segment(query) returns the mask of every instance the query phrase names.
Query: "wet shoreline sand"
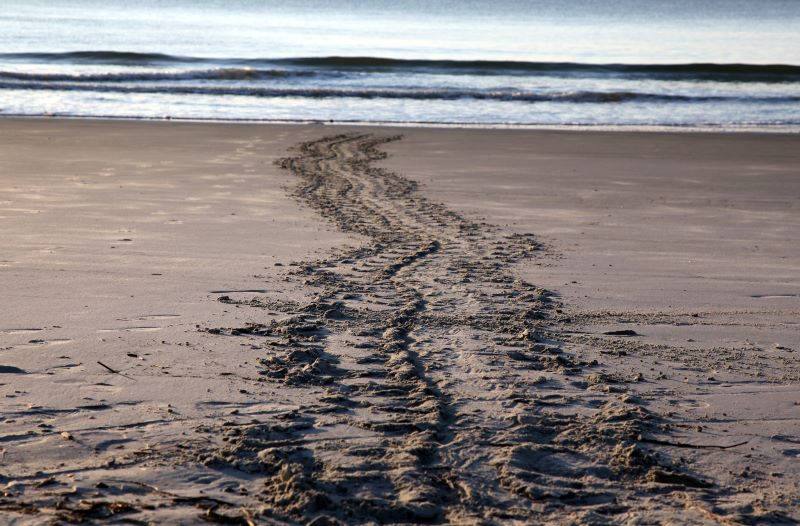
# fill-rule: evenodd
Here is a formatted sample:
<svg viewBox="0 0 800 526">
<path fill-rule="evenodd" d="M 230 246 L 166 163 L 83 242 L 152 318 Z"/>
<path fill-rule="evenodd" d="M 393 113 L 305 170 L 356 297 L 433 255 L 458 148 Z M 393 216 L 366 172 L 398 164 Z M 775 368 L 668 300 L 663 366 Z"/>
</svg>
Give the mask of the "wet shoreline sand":
<svg viewBox="0 0 800 526">
<path fill-rule="evenodd" d="M 0 327 L 4 428 L 1 441 L 4 522 L 88 518 L 260 522 L 563 522 L 798 520 L 798 407 L 800 287 L 796 235 L 800 221 L 799 137 L 790 135 L 615 133 L 0 119 L 4 245 L 0 266 L 6 313 Z"/>
</svg>

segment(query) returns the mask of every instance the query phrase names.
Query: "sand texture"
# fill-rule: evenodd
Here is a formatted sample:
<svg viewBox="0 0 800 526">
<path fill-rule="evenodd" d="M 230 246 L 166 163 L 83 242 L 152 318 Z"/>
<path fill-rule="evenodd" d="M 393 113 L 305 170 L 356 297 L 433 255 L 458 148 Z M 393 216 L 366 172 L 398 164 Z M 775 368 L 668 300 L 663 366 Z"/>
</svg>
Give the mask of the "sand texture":
<svg viewBox="0 0 800 526">
<path fill-rule="evenodd" d="M 791 136 L 600 133 L 22 120 L 0 120 L 0 221 L 3 227 L 0 280 L 4 294 L 0 333 L 0 489 L 0 522 L 15 524 L 56 522 L 278 524 L 793 524 L 800 520 L 800 242 L 800 138 Z"/>
</svg>

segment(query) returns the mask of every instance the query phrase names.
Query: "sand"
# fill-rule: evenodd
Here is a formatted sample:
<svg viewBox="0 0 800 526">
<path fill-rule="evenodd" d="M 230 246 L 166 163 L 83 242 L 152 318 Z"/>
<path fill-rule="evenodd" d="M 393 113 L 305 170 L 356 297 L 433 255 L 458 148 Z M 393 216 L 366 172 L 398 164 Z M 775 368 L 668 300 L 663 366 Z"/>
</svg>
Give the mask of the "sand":
<svg viewBox="0 0 800 526">
<path fill-rule="evenodd" d="M 800 520 L 800 332 L 797 321 L 800 310 L 800 137 L 783 135 L 459 130 L 69 120 L 3 119 L 0 123 L 0 284 L 4 295 L 0 332 L 0 388 L 3 424 L 0 433 L 0 522 L 21 524 L 59 521 L 268 524 L 431 523 L 492 524 L 566 523 L 793 523 Z"/>
</svg>

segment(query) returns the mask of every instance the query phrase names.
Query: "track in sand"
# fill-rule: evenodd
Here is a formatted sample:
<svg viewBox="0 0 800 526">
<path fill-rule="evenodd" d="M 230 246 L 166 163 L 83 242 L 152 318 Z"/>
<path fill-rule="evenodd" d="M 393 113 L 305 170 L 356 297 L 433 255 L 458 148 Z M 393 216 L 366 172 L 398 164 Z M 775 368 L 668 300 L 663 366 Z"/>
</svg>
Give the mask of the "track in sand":
<svg viewBox="0 0 800 526">
<path fill-rule="evenodd" d="M 533 236 L 506 233 L 488 224 L 474 222 L 421 195 L 414 181 L 376 166 L 385 156 L 379 147 L 399 138 L 347 133 L 304 143 L 278 164 L 300 180 L 290 193 L 338 229 L 359 239 L 357 246 L 339 248 L 321 259 L 293 263 L 273 290 L 215 291 L 225 308 L 244 309 L 260 322 L 236 327 L 202 327 L 195 335 L 221 355 L 244 346 L 256 359 L 229 378 L 241 393 L 253 393 L 254 401 L 223 414 L 226 401 L 198 401 L 203 417 L 183 420 L 174 415 L 117 430 L 114 441 L 162 437 L 159 446 L 113 457 L 97 445 L 85 466 L 75 460 L 54 471 L 22 477 L 17 484 L 37 484 L 23 493 L 7 488 L 0 509 L 37 520 L 46 514 L 68 523 L 102 519 L 128 523 L 205 521 L 234 524 L 476 524 L 735 523 L 780 522 L 781 517 L 749 507 L 736 516 L 721 514 L 715 506 L 737 492 L 684 468 L 687 463 L 670 454 L 683 447 L 723 449 L 740 445 L 678 445 L 667 417 L 653 410 L 631 387 L 642 377 L 626 377 L 619 365 L 597 362 L 626 354 L 610 354 L 565 332 L 556 295 L 517 278 L 518 265 L 543 255 Z M 81 473 L 81 483 L 67 490 L 63 477 Z"/>
<path fill-rule="evenodd" d="M 508 235 L 485 223 L 475 223 L 419 194 L 415 182 L 373 165 L 385 156 L 378 147 L 398 137 L 381 138 L 368 135 L 338 135 L 299 145 L 295 156 L 282 159 L 279 165 L 301 178 L 292 194 L 342 231 L 363 235 L 364 243 L 321 260 L 299 263 L 286 279 L 309 294 L 307 302 L 293 302 L 277 297 L 221 301 L 281 312 L 289 316 L 261 325 L 214 330 L 220 334 L 264 337 L 269 351 L 260 361 L 261 373 L 271 381 L 314 391 L 325 405 L 294 412 L 284 426 L 268 425 L 233 431 L 229 447 L 217 453 L 219 461 L 270 475 L 264 491 L 268 514 L 277 519 L 303 522 L 320 516 L 331 522 L 458 522 L 603 521 L 642 508 L 643 483 L 655 483 L 651 489 L 657 494 L 665 481 L 692 489 L 709 486 L 705 481 L 664 465 L 643 445 L 642 437 L 658 430 L 658 421 L 634 398 L 609 385 L 616 380 L 594 372 L 598 362 L 582 360 L 562 349 L 549 321 L 549 311 L 557 306 L 549 292 L 514 277 L 514 265 L 536 256 L 538 245 L 530 235 Z"/>
</svg>

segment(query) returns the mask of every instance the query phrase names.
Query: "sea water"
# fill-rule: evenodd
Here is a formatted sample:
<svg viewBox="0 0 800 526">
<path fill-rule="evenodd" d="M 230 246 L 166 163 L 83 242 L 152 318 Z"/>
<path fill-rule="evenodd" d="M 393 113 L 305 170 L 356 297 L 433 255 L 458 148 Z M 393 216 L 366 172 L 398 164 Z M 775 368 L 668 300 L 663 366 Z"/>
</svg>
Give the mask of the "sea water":
<svg viewBox="0 0 800 526">
<path fill-rule="evenodd" d="M 276 121 L 316 121 L 531 126 L 678 126 L 696 128 L 800 129 L 800 0 L 674 0 L 669 2 L 638 0 L 504 0 L 484 1 L 462 0 L 137 0 L 1 0 L 0 5 L 0 115 L 28 115 Z"/>
</svg>

